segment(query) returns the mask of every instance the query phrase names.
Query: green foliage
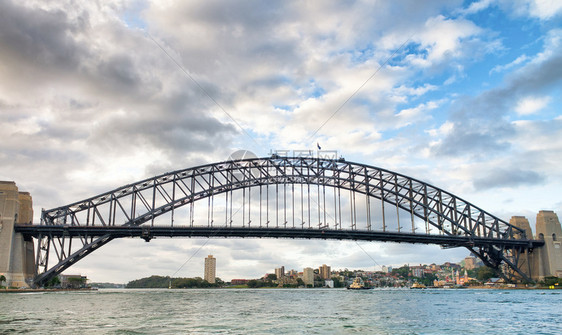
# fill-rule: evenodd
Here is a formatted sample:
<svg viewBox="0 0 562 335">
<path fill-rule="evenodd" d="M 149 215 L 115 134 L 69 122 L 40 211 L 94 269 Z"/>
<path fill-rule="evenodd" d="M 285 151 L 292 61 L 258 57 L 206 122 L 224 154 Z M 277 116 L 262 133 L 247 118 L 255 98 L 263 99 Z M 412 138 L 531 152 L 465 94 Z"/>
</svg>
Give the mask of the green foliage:
<svg viewBox="0 0 562 335">
<path fill-rule="evenodd" d="M 153 275 L 153 276 L 143 278 L 131 281 L 125 285 L 126 288 L 168 288 L 170 279 L 170 276 L 165 276 L 167 277 Z"/>
<path fill-rule="evenodd" d="M 277 280 L 278 279 L 276 274 L 268 274 L 266 279 L 269 281 Z"/>
<path fill-rule="evenodd" d="M 333 280 L 334 284 L 334 288 L 340 288 L 344 287 L 344 283 L 342 283 L 338 277 L 332 277 L 331 280 Z"/>
<path fill-rule="evenodd" d="M 61 282 L 58 276 L 54 276 L 50 281 L 45 284 L 45 287 L 55 287 L 60 286 Z"/>
<path fill-rule="evenodd" d="M 7 280 L 5 276 L 4 275 L 0 275 L 0 282 L 5 282 Z"/>
<path fill-rule="evenodd" d="M 410 271 L 409 266 L 405 265 L 401 267 L 396 269 L 394 269 L 392 270 L 392 274 L 397 275 L 398 277 L 405 278 L 403 279 L 409 278 L 409 275 Z"/>
<path fill-rule="evenodd" d="M 253 279 L 247 282 L 247 286 L 250 288 L 272 287 L 277 287 L 278 285 L 270 281 L 266 281 Z"/>
<path fill-rule="evenodd" d="M 549 277 L 545 277 L 544 281 L 540 284 L 542 284 L 545 286 L 557 286 L 562 287 L 562 278 L 560 278 L 552 276 L 547 276 Z"/>
<path fill-rule="evenodd" d="M 354 276 L 354 273 L 346 268 L 342 271 L 340 271 L 340 275 L 341 275 L 348 278 Z"/>
<path fill-rule="evenodd" d="M 417 281 L 427 286 L 433 286 L 434 284 L 434 280 L 438 279 L 437 278 L 437 276 L 435 274 L 431 273 L 427 273 L 423 275 L 424 276 Z"/>
<path fill-rule="evenodd" d="M 216 278 L 216 283 L 212 284 L 205 280 L 199 277 L 191 278 L 172 278 L 168 276 L 158 276 L 154 275 L 149 277 L 139 279 L 131 281 L 125 285 L 126 288 L 168 288 L 170 284 L 172 288 L 200 288 L 219 287 L 223 285 L 224 283 L 220 278 Z"/>
<path fill-rule="evenodd" d="M 467 270 L 467 275 L 472 278 L 477 278 L 478 273 L 479 269 L 479 266 L 478 268 L 470 269 L 472 270 Z"/>
<path fill-rule="evenodd" d="M 481 266 L 483 267 L 478 268 L 477 277 L 478 280 L 482 281 L 486 281 L 490 279 L 490 278 L 497 277 L 496 271 L 492 268 L 485 266 Z"/>
<path fill-rule="evenodd" d="M 300 278 L 297 278 L 297 286 L 305 286 L 305 285 L 304 281 Z"/>
</svg>

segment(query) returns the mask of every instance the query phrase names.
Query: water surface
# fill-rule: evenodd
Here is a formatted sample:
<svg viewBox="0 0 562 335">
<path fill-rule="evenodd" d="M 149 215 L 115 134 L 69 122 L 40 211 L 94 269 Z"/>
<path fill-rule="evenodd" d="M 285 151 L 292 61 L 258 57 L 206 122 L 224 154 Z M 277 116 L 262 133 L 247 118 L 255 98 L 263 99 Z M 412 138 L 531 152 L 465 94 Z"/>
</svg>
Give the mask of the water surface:
<svg viewBox="0 0 562 335">
<path fill-rule="evenodd" d="M 432 289 L 423 290 L 389 289 L 358 291 L 335 289 L 191 289 L 183 290 L 147 289 L 107 289 L 90 292 L 56 292 L 0 294 L 0 333 L 67 334 L 265 334 L 273 333 L 294 334 L 351 334 L 355 333 L 400 334 L 562 334 L 562 292 L 553 290 L 460 290 Z"/>
</svg>

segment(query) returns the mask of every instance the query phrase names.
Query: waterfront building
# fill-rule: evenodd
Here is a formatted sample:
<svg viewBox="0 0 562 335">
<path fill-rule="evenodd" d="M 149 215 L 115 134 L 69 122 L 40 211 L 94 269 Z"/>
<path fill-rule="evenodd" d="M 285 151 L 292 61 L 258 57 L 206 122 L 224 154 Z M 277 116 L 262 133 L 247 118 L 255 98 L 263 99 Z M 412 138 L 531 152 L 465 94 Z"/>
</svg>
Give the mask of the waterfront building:
<svg viewBox="0 0 562 335">
<path fill-rule="evenodd" d="M 216 273 L 216 258 L 212 257 L 214 256 L 209 254 L 207 258 L 205 258 L 204 279 L 208 282 L 213 284 L 215 283 Z"/>
<path fill-rule="evenodd" d="M 303 277 L 302 279 L 306 286 L 307 285 L 314 285 L 314 271 L 312 268 L 308 267 L 303 269 Z"/>
<path fill-rule="evenodd" d="M 285 271 L 284 266 L 279 267 L 281 268 L 276 268 L 275 270 L 275 274 L 278 280 L 279 279 L 280 279 L 285 276 Z"/>
<path fill-rule="evenodd" d="M 322 280 L 323 279 L 330 279 L 331 277 L 331 268 L 325 264 L 323 264 L 319 269 L 319 274 Z"/>
<path fill-rule="evenodd" d="M 247 279 L 232 279 L 231 281 L 231 285 L 246 285 L 249 280 Z"/>
</svg>

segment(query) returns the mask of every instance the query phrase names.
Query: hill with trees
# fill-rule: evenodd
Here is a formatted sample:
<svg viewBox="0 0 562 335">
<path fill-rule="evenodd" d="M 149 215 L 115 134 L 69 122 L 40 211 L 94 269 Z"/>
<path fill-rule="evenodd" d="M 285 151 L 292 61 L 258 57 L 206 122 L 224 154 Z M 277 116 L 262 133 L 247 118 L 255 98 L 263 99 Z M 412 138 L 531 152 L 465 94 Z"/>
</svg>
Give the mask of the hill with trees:
<svg viewBox="0 0 562 335">
<path fill-rule="evenodd" d="M 154 275 L 152 276 L 143 278 L 131 281 L 126 284 L 125 288 L 167 288 L 171 286 L 171 288 L 204 288 L 219 287 L 223 286 L 224 282 L 220 278 L 216 278 L 216 283 L 213 284 L 199 277 L 191 278 L 172 278 L 168 276 L 160 276 Z"/>
</svg>

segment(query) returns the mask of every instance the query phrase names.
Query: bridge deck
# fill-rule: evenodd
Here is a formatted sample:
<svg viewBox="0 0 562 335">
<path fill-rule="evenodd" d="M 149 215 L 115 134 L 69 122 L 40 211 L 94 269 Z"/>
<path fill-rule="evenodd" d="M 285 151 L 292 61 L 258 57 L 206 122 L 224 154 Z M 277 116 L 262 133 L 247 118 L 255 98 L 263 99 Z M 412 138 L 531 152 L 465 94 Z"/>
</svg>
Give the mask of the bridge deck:
<svg viewBox="0 0 562 335">
<path fill-rule="evenodd" d="M 428 244 L 437 244 L 450 247 L 468 247 L 488 245 L 492 244 L 509 248 L 521 247 L 532 248 L 544 245 L 544 241 L 538 240 L 506 239 L 443 235 L 420 234 L 359 230 L 346 230 L 282 228 L 220 227 L 200 227 L 178 226 L 171 227 L 159 226 L 110 226 L 106 227 L 96 226 L 41 225 L 16 225 L 16 231 L 27 236 L 39 237 L 39 235 L 57 237 L 77 237 L 81 236 L 96 237 L 109 235 L 113 238 L 134 237 L 140 237 L 148 241 L 155 237 L 229 237 L 252 238 L 285 238 L 351 240 L 397 242 Z"/>
</svg>

